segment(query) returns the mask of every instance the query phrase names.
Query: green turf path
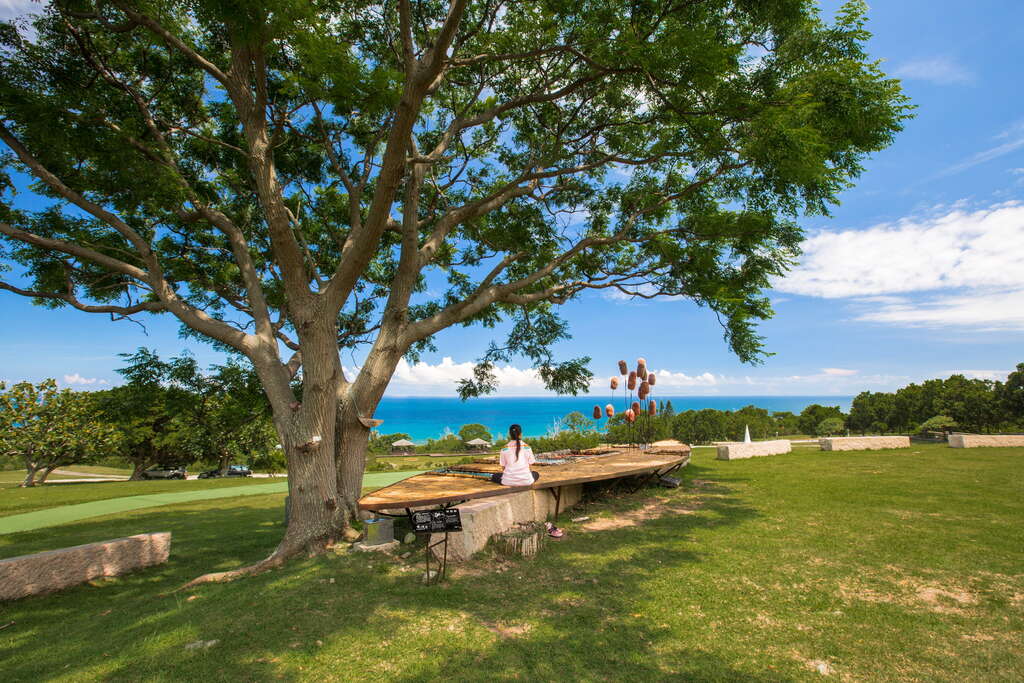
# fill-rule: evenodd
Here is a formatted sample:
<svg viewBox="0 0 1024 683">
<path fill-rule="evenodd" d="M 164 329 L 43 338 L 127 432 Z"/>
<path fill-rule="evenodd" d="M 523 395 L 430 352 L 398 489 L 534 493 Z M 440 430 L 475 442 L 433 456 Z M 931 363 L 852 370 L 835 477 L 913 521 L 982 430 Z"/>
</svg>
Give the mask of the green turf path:
<svg viewBox="0 0 1024 683">
<path fill-rule="evenodd" d="M 90 518 L 139 509 L 200 500 L 251 495 L 261 495 L 287 492 L 287 481 L 274 483 L 169 493 L 130 496 L 57 507 L 4 517 L 0 517 L 0 535 L 27 531 L 64 524 Z M 420 473 L 419 471 L 369 473 L 364 475 L 363 487 L 383 487 Z"/>
</svg>

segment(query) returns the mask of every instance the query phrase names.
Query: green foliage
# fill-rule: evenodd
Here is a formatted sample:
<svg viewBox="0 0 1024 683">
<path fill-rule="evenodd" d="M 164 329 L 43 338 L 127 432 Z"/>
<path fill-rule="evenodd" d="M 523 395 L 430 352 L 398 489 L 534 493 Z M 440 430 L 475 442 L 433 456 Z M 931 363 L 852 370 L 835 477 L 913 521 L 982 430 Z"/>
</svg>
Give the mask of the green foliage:
<svg viewBox="0 0 1024 683">
<path fill-rule="evenodd" d="M 951 417 L 944 415 L 937 415 L 921 423 L 917 430 L 919 433 L 934 432 L 949 432 L 958 428 L 956 421 Z"/>
<path fill-rule="evenodd" d="M 783 435 L 790 435 L 800 432 L 799 418 L 790 412 L 786 411 L 769 414 L 767 410 L 751 405 L 736 411 L 724 411 L 712 409 L 690 410 L 678 414 L 670 419 L 669 436 L 685 443 L 696 444 L 705 444 L 715 441 L 738 441 L 743 439 L 745 430 L 749 428 L 752 439 L 767 439 Z"/>
<path fill-rule="evenodd" d="M 602 435 L 596 430 L 597 424 L 578 411 L 572 411 L 556 422 L 555 428 L 543 437 L 531 437 L 526 439 L 535 453 L 540 453 L 563 450 L 578 450 L 596 447 L 602 440 Z"/>
<path fill-rule="evenodd" d="M 143 7 L 85 0 L 46 4 L 30 25 L 0 24 L 0 134 L 14 153 L 0 156 L 0 256 L 31 284 L 7 288 L 48 306 L 127 315 L 170 312 L 193 334 L 253 356 L 268 353 L 263 334 L 302 347 L 301 321 L 328 321 L 341 348 L 355 348 L 385 329 L 401 343 L 381 346 L 415 358 L 445 326 L 476 324 L 503 331 L 459 390 L 465 398 L 494 390 L 494 364 L 518 355 L 529 359 L 550 389 L 575 394 L 591 379 L 586 357 L 558 361 L 550 349 L 571 334 L 554 308 L 596 288 L 690 299 L 719 316 L 727 344 L 744 361 L 757 362 L 766 354 L 755 324 L 773 315 L 763 291 L 799 256 L 800 216 L 824 213 L 861 172 L 863 158 L 889 145 L 911 110 L 896 80 L 887 78 L 867 53 L 864 3 L 849 2 L 829 25 L 813 3 L 732 1 L 654 5 L 613 0 L 518 7 L 472 0 L 454 5 L 450 24 L 443 3 L 409 2 L 406 44 L 396 4 L 153 2 Z M 31 173 L 35 200 L 14 206 L 9 177 Z M 428 294 L 428 276 L 446 283 Z"/>
<path fill-rule="evenodd" d="M 829 417 L 822 420 L 816 427 L 814 433 L 819 436 L 831 436 L 842 433 L 845 428 L 845 424 L 843 419 L 838 417 Z"/>
<path fill-rule="evenodd" d="M 187 464 L 199 461 L 216 468 L 226 468 L 232 461 L 249 464 L 259 460 L 266 466 L 277 466 L 281 454 L 276 453 L 279 442 L 270 417 L 270 409 L 259 382 L 251 368 L 234 359 L 223 365 L 213 365 L 207 373 L 202 370 L 191 356 L 182 355 L 165 361 L 152 351 L 141 347 L 134 354 L 121 354 L 128 365 L 118 370 L 128 381 L 122 386 L 96 394 L 108 422 L 116 427 L 122 436 L 119 454 L 132 464 L 136 475 L 152 464 Z"/>
<path fill-rule="evenodd" d="M 55 380 L 47 379 L 37 385 L 22 381 L 10 387 L 0 381 L 0 456 L 19 459 L 23 462 L 27 473 L 23 486 L 32 486 L 38 483 L 36 476 L 40 471 L 42 481 L 55 468 L 87 463 L 116 449 L 119 441 L 119 433 L 101 421 L 95 396 L 86 392 L 74 392 L 68 389 L 58 390 Z"/>
<path fill-rule="evenodd" d="M 945 379 L 930 379 L 919 384 L 913 383 L 892 392 L 863 392 L 854 399 L 848 424 L 851 430 L 862 432 L 871 431 L 877 432 L 896 431 L 905 433 L 916 430 L 921 424 L 938 416 L 944 416 L 955 422 L 958 429 L 974 432 L 986 432 L 1003 429 L 1014 430 L 1024 428 L 1024 414 L 1020 397 L 1024 395 L 1024 364 L 1020 364 L 1016 372 L 1010 373 L 1005 383 L 979 379 L 970 379 L 958 374 Z"/>
<path fill-rule="evenodd" d="M 997 390 L 1005 417 L 1010 421 L 1024 427 L 1024 363 L 1018 363 L 1014 372 L 1010 373 L 1005 383 Z"/>
<path fill-rule="evenodd" d="M 458 436 L 464 443 L 474 439 L 482 439 L 489 443 L 493 443 L 493 438 L 490 432 L 484 425 L 477 423 L 463 425 L 458 431 Z"/>
<path fill-rule="evenodd" d="M 369 442 L 368 451 L 373 454 L 385 454 L 390 453 L 394 442 L 404 439 L 410 441 L 410 436 L 405 433 L 379 434 L 373 431 Z"/>
<path fill-rule="evenodd" d="M 595 421 L 587 417 L 582 413 L 578 411 L 573 411 L 566 415 L 560 422 L 561 426 L 570 431 L 581 433 L 595 431 L 597 426 Z"/>
<path fill-rule="evenodd" d="M 580 432 L 569 430 L 564 430 L 547 436 L 524 439 L 531 447 L 535 454 L 564 450 L 579 450 L 598 446 L 602 440 L 598 432 Z"/>
<path fill-rule="evenodd" d="M 416 446 L 416 451 L 422 453 L 459 453 L 464 452 L 468 449 L 465 444 L 459 436 L 448 432 L 439 439 L 428 439 L 425 445 Z"/>
<path fill-rule="evenodd" d="M 820 423 L 829 418 L 836 418 L 844 421 L 845 416 L 838 406 L 824 406 L 817 404 L 811 404 L 801 411 L 798 422 L 801 433 L 808 434 L 817 434 L 817 430 Z"/>
</svg>

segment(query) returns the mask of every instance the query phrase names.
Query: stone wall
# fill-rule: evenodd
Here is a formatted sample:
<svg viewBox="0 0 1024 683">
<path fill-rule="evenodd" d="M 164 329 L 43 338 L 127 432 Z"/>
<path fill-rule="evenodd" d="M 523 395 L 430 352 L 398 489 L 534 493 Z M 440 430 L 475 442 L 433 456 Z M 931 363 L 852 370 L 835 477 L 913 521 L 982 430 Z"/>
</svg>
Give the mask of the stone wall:
<svg viewBox="0 0 1024 683">
<path fill-rule="evenodd" d="M 163 563 L 168 559 L 171 541 L 171 532 L 160 532 L 133 536 L 0 560 L 0 600 L 9 600 L 56 591 L 102 577 L 116 576 L 138 569 Z"/>
<path fill-rule="evenodd" d="M 863 436 L 859 437 L 843 437 L 823 438 L 819 440 L 822 451 L 829 451 L 871 450 L 909 448 L 910 440 L 908 436 Z"/>
<path fill-rule="evenodd" d="M 737 442 L 724 443 L 717 445 L 717 460 L 731 460 L 788 453 L 792 451 L 791 441 L 787 440 L 773 440 L 747 443 Z"/>
<path fill-rule="evenodd" d="M 1024 447 L 1024 435 L 988 435 L 966 434 L 952 434 L 948 436 L 949 447 L 958 448 L 997 447 Z"/>
<path fill-rule="evenodd" d="M 550 489 L 535 489 L 515 493 L 473 500 L 457 506 L 460 511 L 463 530 L 449 534 L 448 561 L 464 561 L 485 547 L 491 536 L 509 530 L 518 522 L 543 521 L 554 514 L 555 499 Z M 563 486 L 558 510 L 564 511 L 578 502 L 582 496 L 582 484 Z M 441 541 L 444 534 L 432 534 L 429 543 Z M 433 550 L 439 557 L 443 549 L 439 546 Z"/>
</svg>

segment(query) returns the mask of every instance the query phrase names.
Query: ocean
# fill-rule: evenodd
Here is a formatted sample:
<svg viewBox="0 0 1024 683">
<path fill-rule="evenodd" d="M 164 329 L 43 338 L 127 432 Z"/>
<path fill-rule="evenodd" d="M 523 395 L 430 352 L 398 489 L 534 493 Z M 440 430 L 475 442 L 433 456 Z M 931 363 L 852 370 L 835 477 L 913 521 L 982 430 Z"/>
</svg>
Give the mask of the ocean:
<svg viewBox="0 0 1024 683">
<path fill-rule="evenodd" d="M 505 434 L 510 423 L 519 423 L 523 428 L 524 435 L 533 437 L 546 435 L 568 412 L 579 411 L 590 418 L 595 403 L 603 406 L 610 401 L 610 396 L 594 394 L 575 397 L 567 396 L 480 398 L 464 402 L 455 397 L 384 397 L 374 416 L 385 421 L 378 429 L 382 434 L 405 433 L 414 441 L 420 443 L 432 438 L 440 438 L 448 431 L 455 432 L 466 423 L 482 423 L 497 437 Z M 799 414 L 809 404 L 838 405 L 843 412 L 849 412 L 852 396 L 657 396 L 653 399 L 660 401 L 671 400 L 675 412 L 696 409 L 737 410 L 749 404 L 772 412 L 789 411 Z M 621 393 L 613 403 L 619 412 L 624 409 Z"/>
</svg>

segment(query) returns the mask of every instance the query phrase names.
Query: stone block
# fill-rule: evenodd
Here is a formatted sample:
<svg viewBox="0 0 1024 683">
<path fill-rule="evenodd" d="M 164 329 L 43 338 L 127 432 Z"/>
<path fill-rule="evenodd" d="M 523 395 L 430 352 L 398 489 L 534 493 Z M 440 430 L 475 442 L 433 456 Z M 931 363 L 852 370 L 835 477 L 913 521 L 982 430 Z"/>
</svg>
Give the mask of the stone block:
<svg viewBox="0 0 1024 683">
<path fill-rule="evenodd" d="M 823 438 L 819 440 L 822 451 L 878 450 L 885 449 L 898 449 L 910 447 L 910 440 L 908 436 L 862 436 L 858 437 L 843 437 Z"/>
<path fill-rule="evenodd" d="M 455 562 L 468 560 L 472 555 L 484 548 L 491 536 L 509 529 L 514 523 L 512 497 L 529 495 L 530 491 L 491 498 L 473 500 L 458 506 L 462 523 L 462 531 L 448 533 L 448 559 Z M 442 540 L 445 534 L 431 534 L 430 539 L 431 544 Z M 434 554 L 439 557 L 443 549 L 440 545 L 434 548 Z"/>
<path fill-rule="evenodd" d="M 989 435 L 967 434 L 952 434 L 948 436 L 949 446 L 953 448 L 1003 447 L 1024 447 L 1024 435 Z"/>
<path fill-rule="evenodd" d="M 170 531 L 144 534 L 0 560 L 0 600 L 10 600 L 57 591 L 98 578 L 117 576 L 135 570 L 164 563 L 168 559 L 171 541 Z"/>
<path fill-rule="evenodd" d="M 792 451 L 791 441 L 787 440 L 772 440 L 747 443 L 743 442 L 731 442 L 717 445 L 717 460 L 731 460 L 788 453 Z"/>
<path fill-rule="evenodd" d="M 551 489 L 531 490 L 533 507 L 532 516 L 528 519 L 518 519 L 515 521 L 542 521 L 554 517 L 556 501 Z M 583 484 L 575 484 L 561 487 L 560 501 L 558 506 L 560 514 L 577 504 L 583 497 Z"/>
<path fill-rule="evenodd" d="M 401 545 L 398 540 L 391 540 L 391 541 L 383 543 L 368 544 L 364 542 L 360 542 L 354 543 L 351 547 L 352 550 L 356 552 L 383 552 L 390 553 L 396 551 Z"/>
<path fill-rule="evenodd" d="M 448 550 L 448 561 L 464 561 L 484 548 L 491 536 L 505 532 L 514 527 L 516 523 L 539 522 L 553 516 L 555 507 L 555 497 L 546 489 L 536 489 L 469 501 L 459 506 L 463 531 L 449 533 Z M 582 484 L 563 486 L 559 510 L 563 511 L 579 502 L 582 497 Z M 432 534 L 429 543 L 434 543 L 443 539 L 443 534 Z M 438 547 L 433 551 L 439 555 L 443 548 Z"/>
</svg>

